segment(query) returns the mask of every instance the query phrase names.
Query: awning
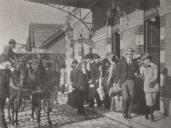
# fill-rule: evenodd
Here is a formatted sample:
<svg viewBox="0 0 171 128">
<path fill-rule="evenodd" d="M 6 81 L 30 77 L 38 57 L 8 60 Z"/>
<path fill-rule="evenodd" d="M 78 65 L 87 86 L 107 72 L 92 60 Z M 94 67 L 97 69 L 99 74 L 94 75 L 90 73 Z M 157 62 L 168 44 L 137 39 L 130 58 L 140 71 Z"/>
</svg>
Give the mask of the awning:
<svg viewBox="0 0 171 128">
<path fill-rule="evenodd" d="M 100 1 L 110 1 L 108 0 L 27 0 L 27 1 L 39 3 L 48 5 L 46 4 L 53 4 L 58 5 L 71 6 L 79 8 L 90 8 L 95 4 Z"/>
</svg>

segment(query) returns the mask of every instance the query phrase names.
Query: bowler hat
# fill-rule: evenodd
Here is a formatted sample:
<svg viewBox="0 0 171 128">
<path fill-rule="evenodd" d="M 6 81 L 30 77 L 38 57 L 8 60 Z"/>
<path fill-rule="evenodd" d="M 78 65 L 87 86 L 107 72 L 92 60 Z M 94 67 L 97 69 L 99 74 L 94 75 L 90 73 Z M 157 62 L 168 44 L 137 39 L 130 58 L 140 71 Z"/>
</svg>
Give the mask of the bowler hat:
<svg viewBox="0 0 171 128">
<path fill-rule="evenodd" d="M 78 61 L 75 59 L 73 59 L 72 62 L 72 64 L 78 64 Z"/>
</svg>

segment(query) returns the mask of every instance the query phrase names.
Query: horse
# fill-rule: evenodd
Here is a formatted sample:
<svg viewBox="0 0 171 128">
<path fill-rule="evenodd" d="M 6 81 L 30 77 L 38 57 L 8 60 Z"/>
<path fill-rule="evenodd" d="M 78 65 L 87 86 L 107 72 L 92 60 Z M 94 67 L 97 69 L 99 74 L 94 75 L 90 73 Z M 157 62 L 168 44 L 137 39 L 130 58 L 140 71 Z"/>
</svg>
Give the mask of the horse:
<svg viewBox="0 0 171 128">
<path fill-rule="evenodd" d="M 29 64 L 25 62 L 23 62 L 15 65 L 14 71 L 11 71 L 10 88 L 10 96 L 8 104 L 8 116 L 9 120 L 12 124 L 12 125 L 16 124 L 17 127 L 18 125 L 18 115 L 19 111 L 23 111 L 26 105 L 26 100 L 27 100 L 31 101 L 32 115 L 33 120 L 34 118 L 34 112 L 36 109 L 37 121 L 38 125 L 40 122 L 41 101 L 41 92 L 38 86 L 37 77 L 38 79 L 36 71 L 34 71 L 33 64 Z M 9 112 L 12 112 L 12 119 L 11 117 L 11 113 Z"/>
<path fill-rule="evenodd" d="M 10 96 L 9 101 L 7 105 L 8 111 L 8 116 L 9 120 L 12 124 L 13 126 L 15 123 L 17 127 L 18 125 L 18 115 L 19 111 L 23 111 L 25 107 L 26 103 L 25 105 L 26 98 L 28 100 L 30 100 L 32 93 L 33 89 L 34 91 L 34 86 L 37 84 L 33 84 L 34 82 L 28 78 L 32 78 L 31 77 L 28 72 L 29 72 L 29 70 L 26 65 L 26 63 L 17 63 L 13 71 L 11 71 L 9 87 L 10 89 Z M 12 113 L 12 119 L 11 116 L 11 111 Z"/>
<path fill-rule="evenodd" d="M 36 120 L 39 127 L 41 120 L 41 111 L 42 105 L 47 115 L 47 119 L 50 127 L 52 124 L 50 117 L 50 113 L 52 110 L 52 97 L 53 97 L 51 93 L 54 88 L 53 89 L 54 83 L 52 82 L 55 79 L 54 76 L 52 81 L 51 77 L 54 75 L 49 75 L 45 67 L 43 62 L 39 60 L 35 60 L 31 63 L 29 63 L 23 62 L 19 64 L 16 64 L 15 69 L 14 67 L 15 70 L 11 72 L 10 87 L 10 97 L 8 105 L 8 117 L 10 121 L 14 125 L 15 123 L 17 127 L 18 125 L 18 112 L 24 110 L 25 106 L 26 99 L 30 100 L 31 102 L 31 117 L 34 121 L 34 116 L 36 113 L 37 120 Z M 12 113 L 12 118 L 11 120 L 11 115 L 10 110 Z"/>
<path fill-rule="evenodd" d="M 54 74 L 52 74 L 48 72 L 50 70 L 46 70 L 46 68 L 43 62 L 41 61 L 39 61 L 35 66 L 34 64 L 34 69 L 36 73 L 37 79 L 36 79 L 39 90 L 42 90 L 38 93 L 39 92 L 35 92 L 33 95 L 32 105 L 33 103 L 32 108 L 32 117 L 34 120 L 34 114 L 35 108 L 33 107 L 37 107 L 38 109 L 38 114 L 37 112 L 38 116 L 37 115 L 38 119 L 38 123 L 40 123 L 41 111 L 41 105 L 43 105 L 44 110 L 47 115 L 47 119 L 49 126 L 52 126 L 52 123 L 50 117 L 50 113 L 52 110 L 52 101 L 53 97 L 51 92 L 55 89 L 53 88 L 54 84 Z"/>
</svg>

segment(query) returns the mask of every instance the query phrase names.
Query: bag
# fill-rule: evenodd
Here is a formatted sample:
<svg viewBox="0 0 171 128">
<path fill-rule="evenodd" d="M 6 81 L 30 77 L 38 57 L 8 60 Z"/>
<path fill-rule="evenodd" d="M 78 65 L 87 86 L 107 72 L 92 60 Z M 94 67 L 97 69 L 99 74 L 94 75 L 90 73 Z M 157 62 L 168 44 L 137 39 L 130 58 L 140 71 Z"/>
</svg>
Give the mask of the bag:
<svg viewBox="0 0 171 128">
<path fill-rule="evenodd" d="M 119 81 L 116 85 L 116 83 L 113 84 L 113 88 L 112 86 L 109 91 L 109 96 L 112 97 L 117 95 L 121 93 L 122 91 L 121 87 L 119 85 Z"/>
<path fill-rule="evenodd" d="M 112 111 L 118 112 L 121 112 L 122 110 L 122 97 L 120 96 L 114 96 L 113 98 L 112 96 L 110 109 Z"/>
<path fill-rule="evenodd" d="M 79 93 L 77 89 L 73 90 L 72 92 L 68 93 L 68 102 L 67 102 L 71 107 L 76 108 L 77 108 L 78 104 L 78 99 L 79 101 L 78 96 L 79 98 Z"/>
</svg>

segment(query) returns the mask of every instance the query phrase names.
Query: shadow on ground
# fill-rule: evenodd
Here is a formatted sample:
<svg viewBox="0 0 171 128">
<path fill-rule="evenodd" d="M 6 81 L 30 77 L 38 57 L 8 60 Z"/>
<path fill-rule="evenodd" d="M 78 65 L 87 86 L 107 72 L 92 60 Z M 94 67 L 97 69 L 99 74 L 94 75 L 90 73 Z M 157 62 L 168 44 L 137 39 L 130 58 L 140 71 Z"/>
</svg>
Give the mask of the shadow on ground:
<svg viewBox="0 0 171 128">
<path fill-rule="evenodd" d="M 79 122 L 81 122 L 87 120 L 94 119 L 102 117 L 103 114 L 100 114 L 96 112 L 94 108 L 86 108 L 86 116 L 81 116 L 77 114 L 77 110 L 73 108 L 66 104 L 58 105 L 56 105 L 51 113 L 52 128 L 55 127 L 55 128 L 58 127 L 74 123 Z M 31 118 L 31 111 L 32 110 L 28 109 L 23 112 L 20 112 L 19 115 L 19 122 L 20 128 L 51 128 L 48 126 L 46 113 L 43 111 L 41 114 L 41 123 L 38 127 L 36 121 L 32 121 Z M 10 126 L 9 124 L 9 128 L 12 128 L 11 124 Z"/>
</svg>

